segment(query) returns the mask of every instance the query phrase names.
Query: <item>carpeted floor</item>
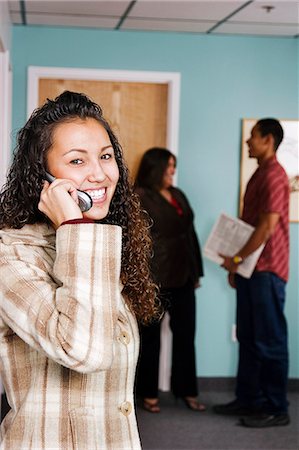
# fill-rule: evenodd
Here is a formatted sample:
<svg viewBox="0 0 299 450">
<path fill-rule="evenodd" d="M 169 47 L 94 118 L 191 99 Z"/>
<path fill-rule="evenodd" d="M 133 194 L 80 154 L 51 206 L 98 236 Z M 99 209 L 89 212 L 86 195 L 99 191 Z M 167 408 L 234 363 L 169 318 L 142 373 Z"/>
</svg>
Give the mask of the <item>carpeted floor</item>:
<svg viewBox="0 0 299 450">
<path fill-rule="evenodd" d="M 160 414 L 152 414 L 139 407 L 137 409 L 137 415 L 143 450 L 299 450 L 299 394 L 298 389 L 289 393 L 291 424 L 287 426 L 262 429 L 249 429 L 238 425 L 238 418 L 217 415 L 212 412 L 212 405 L 219 403 L 225 403 L 232 400 L 232 394 L 227 391 L 204 390 L 201 394 L 200 400 L 208 406 L 207 411 L 196 413 L 188 409 L 181 400 L 176 401 L 170 393 L 161 393 L 160 398 L 161 410 Z M 4 397 L 2 404 L 4 416 L 8 409 Z"/>
<path fill-rule="evenodd" d="M 176 402 L 170 393 L 160 393 L 161 410 L 160 414 L 152 414 L 139 407 L 137 409 L 137 415 L 143 450 L 263 450 L 299 450 L 299 391 L 289 393 L 291 424 L 287 426 L 262 429 L 249 429 L 238 425 L 238 417 L 218 416 L 212 412 L 212 405 L 218 403 L 225 403 L 233 399 L 232 394 L 227 392 L 203 391 L 199 399 L 209 407 L 206 412 L 195 413 L 186 408 L 182 401 Z"/>
</svg>

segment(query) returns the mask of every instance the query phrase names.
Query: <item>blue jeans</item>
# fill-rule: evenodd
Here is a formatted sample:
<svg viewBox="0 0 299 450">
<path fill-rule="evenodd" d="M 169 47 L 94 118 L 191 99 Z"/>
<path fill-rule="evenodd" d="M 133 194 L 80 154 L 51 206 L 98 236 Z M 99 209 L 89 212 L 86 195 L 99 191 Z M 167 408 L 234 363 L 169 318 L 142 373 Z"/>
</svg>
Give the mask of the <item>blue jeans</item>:
<svg viewBox="0 0 299 450">
<path fill-rule="evenodd" d="M 266 412 L 272 414 L 286 413 L 288 408 L 287 393 L 288 361 L 287 326 L 283 310 L 285 301 L 285 282 L 273 273 L 269 272 L 254 272 L 250 279 L 246 279 L 236 274 L 237 302 L 237 336 L 239 343 L 239 360 L 236 391 L 237 398 L 242 404 L 254 407 L 261 407 Z"/>
</svg>

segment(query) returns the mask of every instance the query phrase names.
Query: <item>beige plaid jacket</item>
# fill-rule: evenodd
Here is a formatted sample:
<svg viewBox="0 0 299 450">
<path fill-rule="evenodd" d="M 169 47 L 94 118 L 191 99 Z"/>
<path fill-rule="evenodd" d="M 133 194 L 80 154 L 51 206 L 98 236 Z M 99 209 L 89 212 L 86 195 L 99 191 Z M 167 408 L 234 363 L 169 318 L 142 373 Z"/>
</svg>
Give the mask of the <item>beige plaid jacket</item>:
<svg viewBox="0 0 299 450">
<path fill-rule="evenodd" d="M 1 424 L 0 450 L 97 450 L 101 449 L 122 450 L 139 450 L 140 444 L 134 408 L 133 387 L 139 347 L 139 339 L 136 321 L 121 297 L 120 271 L 121 251 L 121 227 L 89 223 L 83 224 L 62 225 L 56 232 L 46 225 L 27 225 L 19 230 L 0 230 L 0 363 L 1 377 L 12 409 Z"/>
</svg>

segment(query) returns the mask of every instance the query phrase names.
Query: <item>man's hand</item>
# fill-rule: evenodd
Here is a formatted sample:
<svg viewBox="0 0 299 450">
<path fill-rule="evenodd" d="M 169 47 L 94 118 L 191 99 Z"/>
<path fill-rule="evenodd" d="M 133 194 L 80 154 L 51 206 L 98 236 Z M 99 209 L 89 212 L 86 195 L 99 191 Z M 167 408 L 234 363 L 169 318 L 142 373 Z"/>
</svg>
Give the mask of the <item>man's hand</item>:
<svg viewBox="0 0 299 450">
<path fill-rule="evenodd" d="M 278 221 L 280 217 L 278 213 L 264 213 L 260 215 L 258 224 L 250 237 L 244 246 L 239 250 L 238 255 L 244 259 L 256 250 L 259 246 L 267 241 L 273 232 Z M 238 263 L 234 263 L 233 258 L 226 255 L 220 254 L 224 261 L 221 266 L 231 273 L 236 273 L 238 267 Z"/>
<path fill-rule="evenodd" d="M 221 267 L 225 268 L 227 271 L 233 274 L 236 273 L 238 266 L 239 265 L 233 262 L 233 257 L 231 257 L 221 254 L 219 254 L 223 259 L 224 260 L 222 264 L 221 263 Z"/>
<path fill-rule="evenodd" d="M 235 278 L 235 274 L 233 273 L 229 273 L 228 276 L 228 282 L 231 287 L 235 289 L 236 287 Z"/>
</svg>

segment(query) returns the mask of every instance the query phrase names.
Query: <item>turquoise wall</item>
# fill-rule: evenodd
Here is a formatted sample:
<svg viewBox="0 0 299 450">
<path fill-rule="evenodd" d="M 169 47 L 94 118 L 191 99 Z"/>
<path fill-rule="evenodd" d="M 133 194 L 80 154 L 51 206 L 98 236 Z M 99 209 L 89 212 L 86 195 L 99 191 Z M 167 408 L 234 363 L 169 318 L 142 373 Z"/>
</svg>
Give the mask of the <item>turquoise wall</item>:
<svg viewBox="0 0 299 450">
<path fill-rule="evenodd" d="M 205 36 L 190 34 L 105 31 L 64 28 L 14 26 L 13 31 L 13 131 L 17 130 L 26 121 L 26 101 L 27 69 L 29 65 L 44 66 L 181 72 L 181 90 L 178 169 L 178 184 L 188 195 L 196 215 L 196 227 L 203 246 L 215 220 L 222 211 L 237 216 L 240 156 L 241 119 L 271 116 L 287 119 L 298 119 L 298 39 L 215 36 Z M 227 286 L 225 271 L 205 259 L 205 275 L 202 288 L 198 290 L 197 327 L 197 376 L 232 376 L 236 373 L 237 353 L 237 344 L 232 342 L 231 333 L 235 312 L 235 293 Z M 298 323 L 299 311 L 298 270 L 298 224 L 291 224 L 291 276 L 288 284 L 286 310 L 289 326 L 290 358 L 290 377 L 299 379 L 299 366 L 298 362 L 299 340 Z"/>
</svg>

